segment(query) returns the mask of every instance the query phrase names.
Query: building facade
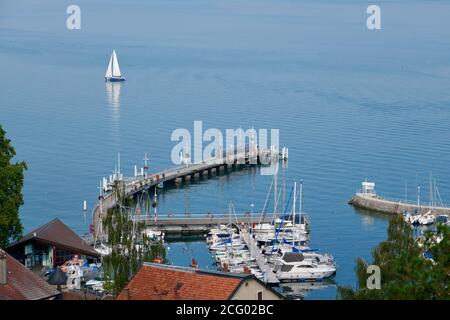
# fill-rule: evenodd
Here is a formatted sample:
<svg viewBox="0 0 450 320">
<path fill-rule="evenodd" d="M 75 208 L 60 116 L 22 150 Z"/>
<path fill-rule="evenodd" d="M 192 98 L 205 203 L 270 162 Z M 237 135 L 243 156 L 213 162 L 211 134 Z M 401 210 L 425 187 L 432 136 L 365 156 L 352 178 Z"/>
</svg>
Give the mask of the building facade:
<svg viewBox="0 0 450 320">
<path fill-rule="evenodd" d="M 20 240 L 6 248 L 6 251 L 28 268 L 43 267 L 54 268 L 63 264 L 67 261 L 71 259 L 76 255 L 82 259 L 89 262 L 94 262 L 99 258 L 99 254 L 66 225 L 60 220 L 56 218 L 44 225 L 28 233 Z"/>
</svg>

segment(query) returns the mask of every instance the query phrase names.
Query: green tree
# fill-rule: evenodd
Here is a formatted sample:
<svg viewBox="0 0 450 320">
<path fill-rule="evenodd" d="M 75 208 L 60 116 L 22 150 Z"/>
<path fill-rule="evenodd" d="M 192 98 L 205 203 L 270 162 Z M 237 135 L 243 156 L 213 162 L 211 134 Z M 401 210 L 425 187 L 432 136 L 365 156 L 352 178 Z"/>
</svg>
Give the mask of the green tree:
<svg viewBox="0 0 450 320">
<path fill-rule="evenodd" d="M 22 190 L 24 177 L 23 173 L 27 168 L 26 164 L 23 160 L 22 162 L 11 163 L 12 159 L 16 154 L 10 140 L 6 138 L 6 133 L 0 125 L 0 247 L 6 247 L 12 242 L 19 239 L 21 237 L 23 229 L 19 215 L 19 208 L 23 203 L 23 199 Z"/>
<path fill-rule="evenodd" d="M 370 275 L 367 271 L 368 263 L 361 258 L 357 259 L 356 272 L 358 281 L 356 291 L 349 287 L 338 287 L 338 297 L 342 299 L 372 299 L 407 300 L 450 299 L 450 228 L 445 225 L 438 225 L 436 233 L 427 232 L 420 243 L 413 235 L 413 228 L 403 220 L 401 214 L 391 219 L 388 229 L 388 239 L 380 243 L 372 252 L 372 265 L 380 266 L 381 276 L 381 289 L 367 289 L 367 279 Z M 423 258 L 424 251 L 432 254 L 433 260 Z"/>
<path fill-rule="evenodd" d="M 106 216 L 103 220 L 103 227 L 107 235 L 107 245 L 111 249 L 111 253 L 103 258 L 106 289 L 116 295 L 121 291 L 128 281 L 138 270 L 144 261 L 150 262 L 157 258 L 165 259 L 166 255 L 165 249 L 161 241 L 151 239 L 145 234 L 145 222 L 136 222 L 132 220 L 131 216 L 133 205 L 133 199 L 125 196 L 124 185 L 120 182 L 116 182 L 113 188 L 118 205 L 108 210 Z"/>
</svg>

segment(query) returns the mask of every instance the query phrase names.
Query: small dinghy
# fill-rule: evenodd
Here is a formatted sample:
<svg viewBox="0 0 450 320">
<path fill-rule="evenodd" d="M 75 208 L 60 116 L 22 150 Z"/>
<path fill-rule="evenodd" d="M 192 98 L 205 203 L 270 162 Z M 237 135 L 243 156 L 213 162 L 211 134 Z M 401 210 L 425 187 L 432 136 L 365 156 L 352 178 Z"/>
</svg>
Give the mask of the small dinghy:
<svg viewBox="0 0 450 320">
<path fill-rule="evenodd" d="M 108 67 L 106 71 L 105 77 L 105 81 L 116 82 L 121 81 L 125 81 L 125 77 L 122 77 L 117 57 L 115 50 L 113 50 L 109 62 Z"/>
</svg>

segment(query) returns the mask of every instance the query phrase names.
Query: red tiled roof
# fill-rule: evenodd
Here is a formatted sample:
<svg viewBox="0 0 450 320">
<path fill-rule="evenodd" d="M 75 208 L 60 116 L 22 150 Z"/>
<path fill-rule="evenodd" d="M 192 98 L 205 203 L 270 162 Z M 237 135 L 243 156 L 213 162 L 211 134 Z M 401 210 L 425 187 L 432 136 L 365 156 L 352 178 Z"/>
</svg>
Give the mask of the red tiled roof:
<svg viewBox="0 0 450 320">
<path fill-rule="evenodd" d="M 51 298 L 59 294 L 59 292 L 38 276 L 29 270 L 19 262 L 2 250 L 0 248 L 0 254 L 6 254 L 6 262 L 8 275 L 7 276 L 7 284 L 3 285 L 0 284 L 0 300 L 38 300 Z"/>
<path fill-rule="evenodd" d="M 195 269 L 145 263 L 130 281 L 117 297 L 117 300 L 221 300 L 228 300 L 246 278 L 253 277 L 250 275 L 243 276 L 227 274 L 216 272 L 200 271 Z"/>
<path fill-rule="evenodd" d="M 43 242 L 78 253 L 93 256 L 99 256 L 99 254 L 72 230 L 59 219 L 57 217 L 51 221 L 28 233 L 17 242 L 8 247 L 8 252 L 9 249 L 32 239 Z"/>
</svg>

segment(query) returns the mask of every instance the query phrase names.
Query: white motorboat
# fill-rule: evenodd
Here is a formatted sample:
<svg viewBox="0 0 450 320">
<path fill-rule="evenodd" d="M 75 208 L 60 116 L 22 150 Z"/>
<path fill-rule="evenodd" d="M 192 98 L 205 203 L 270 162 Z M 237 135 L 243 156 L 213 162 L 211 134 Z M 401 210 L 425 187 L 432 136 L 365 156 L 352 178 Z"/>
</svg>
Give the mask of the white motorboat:
<svg viewBox="0 0 450 320">
<path fill-rule="evenodd" d="M 211 228 L 208 234 L 209 236 L 216 235 L 225 234 L 229 234 L 229 228 L 225 225 L 219 225 L 219 227 L 217 228 Z"/>
<path fill-rule="evenodd" d="M 147 237 L 148 237 L 153 240 L 164 240 L 164 233 L 161 231 L 151 229 L 147 229 L 146 232 Z"/>
<path fill-rule="evenodd" d="M 263 224 L 258 224 L 254 226 L 253 230 L 252 230 L 254 234 L 262 234 L 273 233 L 274 231 L 274 227 L 272 224 L 266 223 L 261 223 Z"/>
<path fill-rule="evenodd" d="M 408 212 L 406 212 L 403 217 L 403 220 L 406 222 L 411 224 L 412 225 L 418 225 L 419 223 L 419 219 L 421 216 L 420 214 L 416 214 Z"/>
<path fill-rule="evenodd" d="M 436 216 L 435 221 L 436 225 L 437 223 L 450 225 L 450 219 L 449 215 L 443 214 Z"/>
<path fill-rule="evenodd" d="M 282 282 L 311 281 L 319 281 L 325 278 L 331 277 L 336 271 L 336 267 L 325 264 L 319 264 L 315 259 L 307 258 L 301 253 L 285 253 L 281 260 L 282 264 L 278 266 L 277 271 L 277 278 Z"/>
<path fill-rule="evenodd" d="M 234 241 L 224 241 L 216 242 L 211 245 L 209 249 L 212 251 L 225 251 L 231 249 L 236 250 L 240 250 L 245 248 L 246 246 L 244 242 L 242 241 L 232 240 Z"/>
<path fill-rule="evenodd" d="M 220 257 L 219 256 L 218 260 L 220 264 L 226 263 L 229 266 L 233 266 L 246 264 L 247 263 L 256 261 L 256 258 L 252 257 L 249 255 L 234 256 L 231 254 L 226 256 Z"/>
<path fill-rule="evenodd" d="M 294 241 L 296 242 L 304 243 L 308 241 L 308 233 L 306 230 L 306 224 L 297 224 L 293 225 L 291 221 L 285 221 L 282 225 L 279 221 L 279 227 L 271 231 L 261 232 L 255 232 L 255 238 L 260 245 L 267 245 L 275 241 L 283 241 L 291 243 Z"/>
<path fill-rule="evenodd" d="M 418 220 L 419 224 L 424 225 L 429 225 L 434 223 L 435 221 L 435 216 L 430 212 L 432 211 L 428 211 L 428 212 L 421 216 Z"/>
<path fill-rule="evenodd" d="M 270 262 L 275 264 L 279 264 L 283 262 L 282 257 L 285 253 L 301 253 L 305 259 L 310 259 L 314 261 L 319 264 L 323 264 L 328 265 L 334 267 L 336 266 L 332 255 L 325 253 L 324 254 L 316 252 L 315 249 L 311 249 L 307 247 L 302 247 L 282 246 L 278 247 L 282 249 L 274 253 L 274 256 L 268 258 Z M 281 253 L 281 258 L 280 256 Z"/>
<path fill-rule="evenodd" d="M 322 264 L 330 266 L 335 268 L 335 264 L 333 256 L 329 254 L 320 254 L 316 252 L 303 252 L 302 254 L 306 257 L 304 258 L 315 260 L 318 264 Z"/>
</svg>

